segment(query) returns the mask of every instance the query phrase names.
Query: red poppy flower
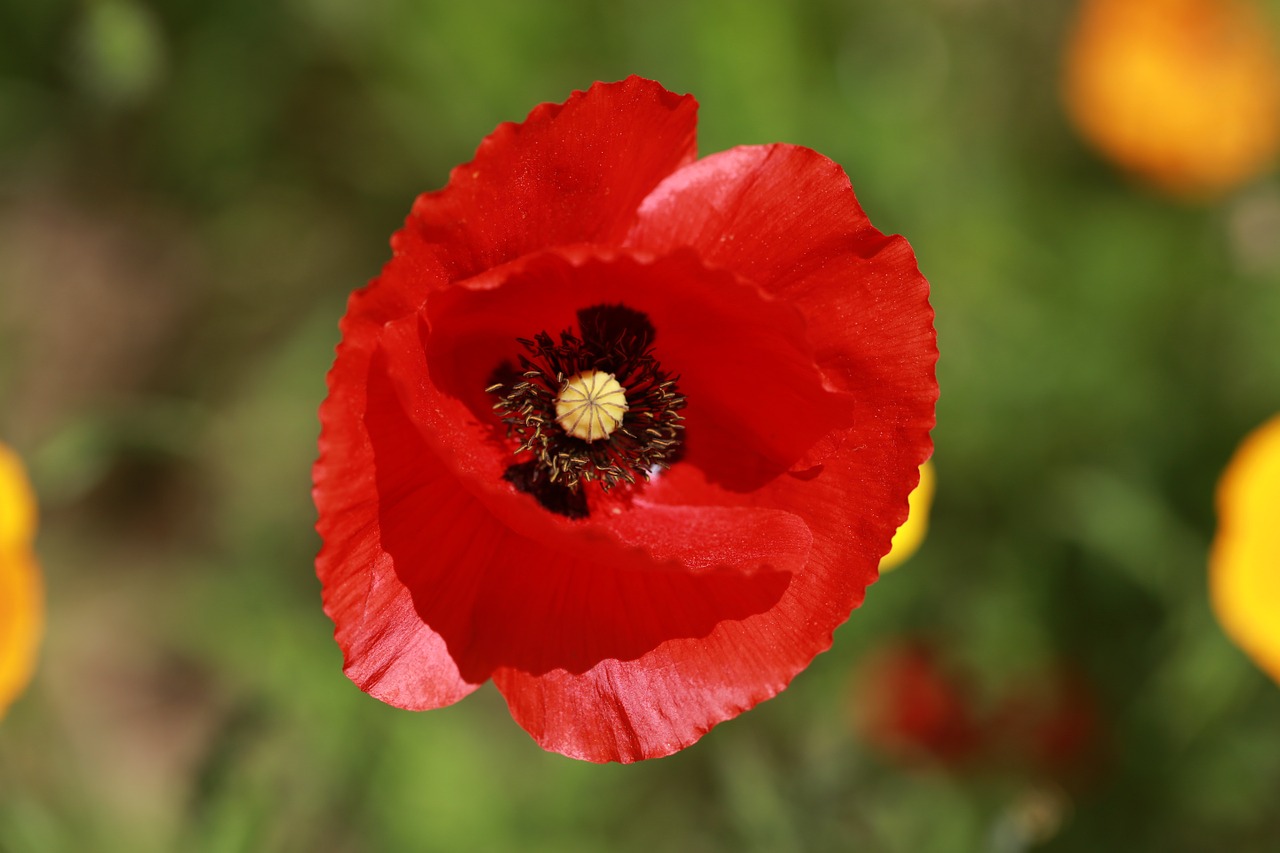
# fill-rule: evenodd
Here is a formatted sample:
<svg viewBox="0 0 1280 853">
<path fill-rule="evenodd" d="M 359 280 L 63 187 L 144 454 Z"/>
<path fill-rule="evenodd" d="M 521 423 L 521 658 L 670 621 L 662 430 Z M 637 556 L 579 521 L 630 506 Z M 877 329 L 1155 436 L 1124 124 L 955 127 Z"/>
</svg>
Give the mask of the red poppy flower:
<svg viewBox="0 0 1280 853">
<path fill-rule="evenodd" d="M 1094 784 L 1105 766 L 1108 736 L 1101 702 L 1093 681 L 1086 672 L 1067 662 L 1059 660 L 1024 676 L 1009 686 L 986 722 L 988 749 L 997 760 L 1025 774 L 1079 790 Z"/>
<path fill-rule="evenodd" d="M 963 770 L 1002 768 L 1022 775 L 1080 787 L 1092 781 L 1102 764 L 1105 735 L 1100 705 L 1088 674 L 1064 662 L 1052 663 L 993 690 L 937 642 L 923 638 L 905 638 L 882 646 L 864 660 L 854 673 L 851 709 L 854 729 L 863 741 L 888 757 L 908 765 L 928 764 Z"/>
<path fill-rule="evenodd" d="M 492 678 L 515 718 L 543 747 L 584 759 L 630 761 L 669 754 L 696 741 L 709 728 L 776 694 L 821 650 L 873 581 L 931 446 L 937 356 L 927 285 L 906 242 L 873 229 L 839 166 L 811 150 L 785 145 L 741 147 L 695 161 L 695 101 L 635 77 L 536 108 L 522 124 L 502 124 L 442 190 L 419 196 L 381 276 L 351 297 L 325 403 L 314 491 L 324 545 L 316 564 L 348 676 L 376 698 L 411 710 L 447 706 Z"/>
<path fill-rule="evenodd" d="M 880 649 L 860 667 L 854 680 L 853 719 L 855 728 L 864 741 L 891 756 L 908 763 L 931 762 L 959 766 L 974 758 L 982 745 L 983 723 L 974 697 L 973 680 L 960 670 L 944 664 L 935 648 L 929 643 L 917 640 L 900 642 Z"/>
</svg>

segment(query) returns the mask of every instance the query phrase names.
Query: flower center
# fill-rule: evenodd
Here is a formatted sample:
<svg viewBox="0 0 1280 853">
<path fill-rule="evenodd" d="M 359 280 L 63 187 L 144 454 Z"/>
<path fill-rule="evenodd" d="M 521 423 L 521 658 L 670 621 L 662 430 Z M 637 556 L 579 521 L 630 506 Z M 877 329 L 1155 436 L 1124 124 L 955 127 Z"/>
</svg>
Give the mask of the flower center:
<svg viewBox="0 0 1280 853">
<path fill-rule="evenodd" d="M 525 351 L 517 365 L 505 364 L 495 371 L 487 391 L 499 397 L 493 409 L 507 426 L 508 435 L 520 441 L 515 453 L 533 452 L 533 461 L 509 467 L 504 477 L 522 491 L 531 493 L 548 509 L 574 518 L 587 515 L 585 499 L 578 489 L 582 482 L 597 481 L 606 490 L 622 483 L 633 484 L 672 464 L 680 453 L 684 426 L 681 412 L 687 400 L 676 389 L 677 378 L 664 372 L 653 353 L 654 328 L 644 314 L 620 305 L 600 305 L 578 311 L 579 335 L 570 330 L 561 332 L 558 341 L 545 331 L 519 341 Z"/>
<path fill-rule="evenodd" d="M 618 427 L 628 409 L 625 389 L 619 384 L 614 375 L 597 370 L 589 370 L 577 374 L 566 381 L 555 402 L 556 420 L 568 435 L 589 442 L 595 442 L 609 437 Z"/>
</svg>

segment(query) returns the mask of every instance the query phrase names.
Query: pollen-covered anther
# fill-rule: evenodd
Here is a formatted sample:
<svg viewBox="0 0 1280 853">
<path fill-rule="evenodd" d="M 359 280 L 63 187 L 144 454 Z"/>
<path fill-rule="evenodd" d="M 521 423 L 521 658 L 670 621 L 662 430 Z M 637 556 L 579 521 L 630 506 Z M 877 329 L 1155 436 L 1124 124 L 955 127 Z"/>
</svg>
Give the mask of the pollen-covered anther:
<svg viewBox="0 0 1280 853">
<path fill-rule="evenodd" d="M 613 374 L 597 370 L 586 370 L 568 378 L 560 390 L 555 403 L 556 421 L 567 434 L 587 442 L 594 442 L 608 438 L 620 425 L 628 409 L 626 391 Z"/>
<path fill-rule="evenodd" d="M 587 307 L 577 312 L 581 336 L 566 328 L 557 338 L 542 330 L 528 339 L 516 339 L 526 351 L 495 369 L 485 391 L 498 397 L 493 410 L 505 425 L 515 454 L 532 453 L 535 468 L 518 470 L 507 479 L 519 490 L 534 494 L 544 507 L 569 517 L 585 517 L 587 507 L 578 491 L 586 484 L 597 484 L 604 492 L 621 485 L 633 486 L 672 464 L 682 451 L 684 397 L 675 387 L 679 377 L 666 374 L 652 352 L 655 330 L 643 314 L 618 304 Z"/>
</svg>

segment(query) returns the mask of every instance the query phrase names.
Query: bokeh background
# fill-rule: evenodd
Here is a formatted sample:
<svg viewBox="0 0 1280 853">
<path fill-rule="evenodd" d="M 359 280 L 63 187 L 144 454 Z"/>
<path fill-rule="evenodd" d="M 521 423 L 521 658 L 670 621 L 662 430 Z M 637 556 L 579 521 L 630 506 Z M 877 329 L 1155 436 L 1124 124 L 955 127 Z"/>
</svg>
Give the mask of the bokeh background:
<svg viewBox="0 0 1280 853">
<path fill-rule="evenodd" d="M 1280 849 L 1280 690 L 1222 635 L 1206 597 L 1215 482 L 1240 437 L 1280 408 L 1280 183 L 1263 168 L 1213 191 L 1171 195 L 1112 163 L 1080 135 L 1062 101 L 1063 58 L 1077 12 L 1075 0 L 812 0 L 807 2 L 316 0 L 8 0 L 0 10 L 0 437 L 23 454 L 39 494 L 49 619 L 37 678 L 0 724 L 0 852 L 217 851 L 1263 851 Z M 627 767 L 589 765 L 538 750 L 489 687 L 449 709 L 416 715 L 383 706 L 348 683 L 319 602 L 309 475 L 324 384 L 347 294 L 376 274 L 416 193 L 439 187 L 495 125 L 592 83 L 637 73 L 700 99 L 700 150 L 782 140 L 816 148 L 843 164 L 877 227 L 908 236 L 932 285 L 940 344 L 936 498 L 924 547 L 869 590 L 868 600 L 789 690 L 673 757 Z M 1280 5 L 1263 2 L 1256 26 L 1277 28 Z"/>
</svg>

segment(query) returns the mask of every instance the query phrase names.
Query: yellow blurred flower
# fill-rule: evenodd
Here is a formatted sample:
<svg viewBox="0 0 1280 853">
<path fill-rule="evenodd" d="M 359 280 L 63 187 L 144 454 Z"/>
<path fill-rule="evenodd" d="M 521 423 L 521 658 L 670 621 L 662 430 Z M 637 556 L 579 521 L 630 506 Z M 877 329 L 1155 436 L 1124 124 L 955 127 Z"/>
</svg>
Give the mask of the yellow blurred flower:
<svg viewBox="0 0 1280 853">
<path fill-rule="evenodd" d="M 27 685 L 33 672 L 43 625 L 43 587 L 32 547 L 36 520 L 35 500 L 20 461 L 6 446 L 0 443 L 0 717 Z"/>
<path fill-rule="evenodd" d="M 1280 64 L 1273 29 L 1253 0 L 1083 0 L 1075 28 L 1066 47 L 1064 92 L 1068 111 L 1081 133 L 1108 158 L 1164 190 L 1180 196 L 1203 197 L 1226 191 L 1268 169 L 1280 148 Z"/>
<path fill-rule="evenodd" d="M 892 540 L 890 552 L 881 559 L 879 567 L 880 572 L 889 571 L 905 561 L 916 552 L 924 540 L 928 527 L 929 515 L 935 488 L 935 476 L 932 461 L 927 461 L 920 467 L 920 479 L 918 485 L 909 495 L 909 517 L 897 530 Z"/>
<path fill-rule="evenodd" d="M 1210 555 L 1210 592 L 1215 611 L 1227 635 L 1280 683 L 1280 416 L 1276 416 L 1249 436 L 1240 446 L 1225 471 L 1217 490 L 1218 529 Z"/>
</svg>

